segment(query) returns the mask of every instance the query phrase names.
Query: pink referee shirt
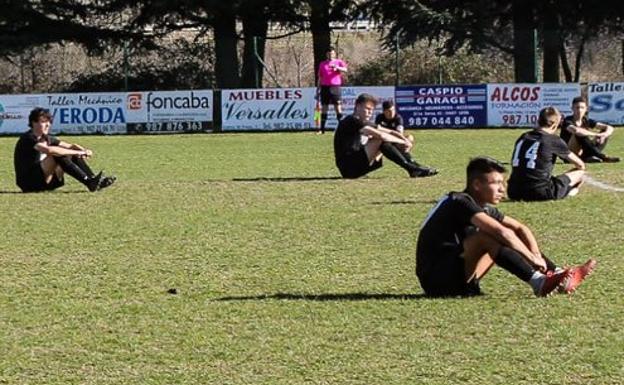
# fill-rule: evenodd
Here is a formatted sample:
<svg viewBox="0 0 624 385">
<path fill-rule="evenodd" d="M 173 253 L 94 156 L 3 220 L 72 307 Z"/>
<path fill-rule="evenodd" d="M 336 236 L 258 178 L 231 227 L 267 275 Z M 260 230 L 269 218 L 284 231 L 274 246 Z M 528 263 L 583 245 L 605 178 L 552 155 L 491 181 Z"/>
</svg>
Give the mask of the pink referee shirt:
<svg viewBox="0 0 624 385">
<path fill-rule="evenodd" d="M 347 67 L 347 63 L 340 59 L 336 59 L 332 60 L 328 60 L 322 61 L 319 65 L 319 70 L 318 72 L 320 81 L 320 85 L 325 86 L 338 86 L 342 85 L 342 74 L 340 71 L 332 69 L 330 66 L 332 64 L 339 67 Z"/>
</svg>

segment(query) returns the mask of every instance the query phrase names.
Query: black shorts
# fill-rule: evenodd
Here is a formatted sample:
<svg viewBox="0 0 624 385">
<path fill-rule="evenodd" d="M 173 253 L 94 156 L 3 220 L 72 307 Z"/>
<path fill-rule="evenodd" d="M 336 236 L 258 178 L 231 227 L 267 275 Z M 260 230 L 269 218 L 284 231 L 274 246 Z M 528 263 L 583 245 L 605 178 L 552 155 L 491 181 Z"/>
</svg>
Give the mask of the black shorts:
<svg viewBox="0 0 624 385">
<path fill-rule="evenodd" d="M 543 187 L 532 188 L 528 188 L 517 191 L 510 188 L 508 194 L 510 198 L 514 200 L 531 201 L 536 201 L 559 200 L 566 197 L 574 186 L 571 186 L 571 180 L 567 175 L 563 174 L 561 175 L 552 177 L 548 185 Z"/>
<path fill-rule="evenodd" d="M 478 282 L 474 280 L 466 284 L 465 273 L 465 265 L 464 258 L 460 256 L 463 252 L 462 247 L 458 247 L 442 251 L 437 255 L 428 256 L 431 260 L 435 261 L 425 272 L 421 272 L 418 276 L 420 284 L 426 295 L 435 297 L 456 296 L 466 296 L 477 295 L 481 293 Z"/>
<path fill-rule="evenodd" d="M 365 175 L 370 172 L 379 168 L 382 166 L 382 159 L 376 160 L 370 165 L 364 146 L 359 151 L 343 156 L 339 162 L 337 160 L 337 166 L 343 178 L 347 178 L 351 179 L 358 178 Z"/>
<path fill-rule="evenodd" d="M 58 178 L 56 174 L 53 175 L 50 183 L 46 183 L 44 174 L 39 164 L 35 164 L 29 171 L 26 176 L 17 181 L 18 186 L 24 193 L 31 192 L 51 191 L 64 185 L 64 178 Z"/>
<path fill-rule="evenodd" d="M 341 86 L 320 86 L 320 97 L 322 105 L 337 104 L 341 102 Z"/>
</svg>

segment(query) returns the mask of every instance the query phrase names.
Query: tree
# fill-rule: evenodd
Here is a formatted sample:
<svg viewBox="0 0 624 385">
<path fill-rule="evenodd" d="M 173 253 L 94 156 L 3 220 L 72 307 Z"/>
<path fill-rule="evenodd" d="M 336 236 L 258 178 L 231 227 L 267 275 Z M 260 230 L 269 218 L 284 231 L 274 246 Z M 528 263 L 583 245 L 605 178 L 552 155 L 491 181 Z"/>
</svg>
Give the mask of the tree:
<svg viewBox="0 0 624 385">
<path fill-rule="evenodd" d="M 388 25 L 385 36 L 386 44 L 390 46 L 398 36 L 402 46 L 408 45 L 419 39 L 439 39 L 444 41 L 444 52 L 450 55 L 464 45 L 476 52 L 493 48 L 513 55 L 517 82 L 535 81 L 535 40 L 531 35 L 538 31 L 542 48 L 544 81 L 559 81 L 560 64 L 568 81 L 578 80 L 584 44 L 591 35 L 590 30 L 618 33 L 623 31 L 624 4 L 620 3 L 599 3 L 587 0 L 566 1 L 560 0 L 506 0 L 494 2 L 482 0 L 471 1 L 453 0 L 440 1 L 432 0 L 415 1 L 401 0 L 389 0 L 382 3 L 371 0 L 363 3 L 362 8 Z M 576 67 L 574 80 L 567 59 L 568 41 L 578 41 Z"/>
</svg>

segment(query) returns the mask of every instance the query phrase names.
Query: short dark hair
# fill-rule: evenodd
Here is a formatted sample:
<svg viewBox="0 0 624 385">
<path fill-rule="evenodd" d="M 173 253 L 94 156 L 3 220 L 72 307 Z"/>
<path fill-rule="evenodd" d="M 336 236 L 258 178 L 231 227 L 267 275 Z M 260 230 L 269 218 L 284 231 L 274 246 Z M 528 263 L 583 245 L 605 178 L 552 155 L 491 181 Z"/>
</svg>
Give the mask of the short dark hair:
<svg viewBox="0 0 624 385">
<path fill-rule="evenodd" d="M 359 95 L 358 96 L 355 103 L 356 105 L 364 103 L 372 102 L 376 105 L 378 104 L 378 100 L 374 95 L 366 93 L 363 93 Z"/>
<path fill-rule="evenodd" d="M 468 164 L 466 171 L 467 179 L 467 186 L 475 179 L 481 179 L 485 175 L 494 171 L 501 173 L 506 173 L 506 168 L 499 161 L 493 158 L 485 156 L 477 156 L 479 157 L 472 158 Z"/>
<path fill-rule="evenodd" d="M 34 123 L 39 121 L 41 117 L 45 117 L 48 121 L 52 122 L 53 120 L 53 116 L 48 109 L 37 107 L 32 110 L 29 115 L 29 119 L 28 126 L 32 128 Z"/>
<path fill-rule="evenodd" d="M 579 96 L 574 98 L 573 97 L 572 104 L 573 105 L 581 102 L 587 104 L 587 102 L 586 98 L 582 96 Z"/>
<path fill-rule="evenodd" d="M 394 102 L 391 100 L 387 100 L 383 102 L 382 105 L 383 110 L 387 110 L 395 106 Z"/>
<path fill-rule="evenodd" d="M 333 46 L 329 46 L 326 51 L 327 52 L 335 51 L 335 47 Z"/>
<path fill-rule="evenodd" d="M 555 119 L 559 118 L 560 120 L 561 116 L 559 111 L 554 107 L 550 106 L 544 108 L 540 111 L 538 119 L 538 123 L 539 127 L 550 127 L 557 122 Z"/>
</svg>

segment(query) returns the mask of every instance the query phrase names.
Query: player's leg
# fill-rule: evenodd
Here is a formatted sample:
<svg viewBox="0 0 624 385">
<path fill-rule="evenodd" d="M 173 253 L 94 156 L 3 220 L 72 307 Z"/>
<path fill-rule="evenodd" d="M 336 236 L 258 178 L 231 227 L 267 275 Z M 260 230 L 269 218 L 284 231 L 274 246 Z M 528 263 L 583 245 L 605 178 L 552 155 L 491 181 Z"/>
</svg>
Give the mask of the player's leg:
<svg viewBox="0 0 624 385">
<path fill-rule="evenodd" d="M 333 103 L 336 115 L 336 118 L 339 122 L 342 118 L 342 96 L 341 89 L 340 85 L 335 87 L 331 87 L 331 96 Z"/>
<path fill-rule="evenodd" d="M 54 156 L 46 156 L 40 163 L 41 168 L 44 176 L 45 183 L 47 184 L 51 182 L 52 178 L 56 177 L 62 177 L 63 172 L 55 160 Z"/>
<path fill-rule="evenodd" d="M 554 273 L 544 274 L 539 271 L 533 266 L 518 252 L 504 245 L 489 235 L 481 231 L 475 231 L 465 239 L 463 243 L 464 249 L 463 255 L 465 263 L 466 282 L 477 281 L 483 277 L 489 270 L 493 264 L 496 264 L 514 275 L 530 285 L 536 295 L 543 296 L 548 294 L 557 288 L 568 275 L 568 271 L 564 270 Z"/>
<path fill-rule="evenodd" d="M 552 193 L 553 199 L 562 199 L 569 196 L 571 197 L 575 196 L 579 193 L 581 185 L 584 183 L 585 170 L 572 170 L 560 175 L 552 178 Z"/>
<path fill-rule="evenodd" d="M 101 172 L 97 175 L 91 177 L 81 168 L 74 162 L 71 156 L 60 156 L 58 157 L 54 157 L 55 162 L 62 168 L 64 172 L 68 174 L 81 183 L 87 187 L 92 192 L 97 190 L 99 185 L 100 180 L 102 176 Z"/>
</svg>

